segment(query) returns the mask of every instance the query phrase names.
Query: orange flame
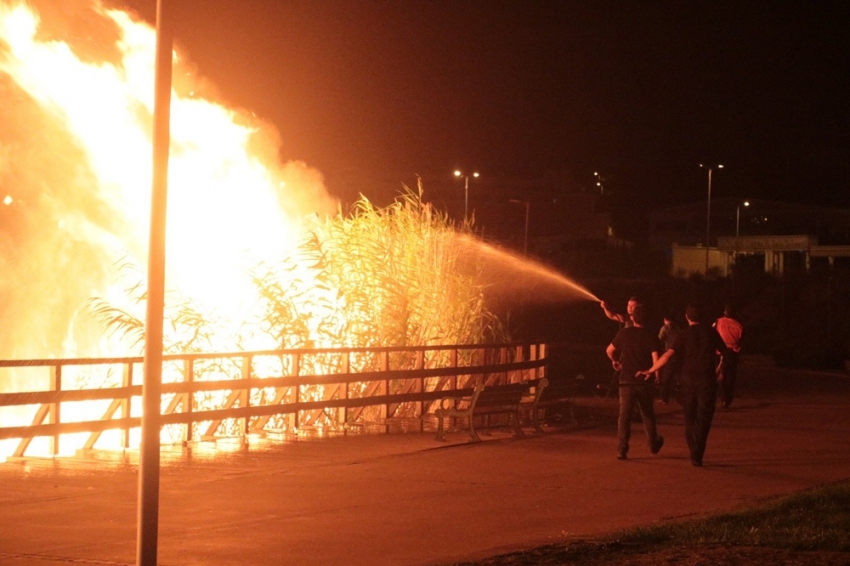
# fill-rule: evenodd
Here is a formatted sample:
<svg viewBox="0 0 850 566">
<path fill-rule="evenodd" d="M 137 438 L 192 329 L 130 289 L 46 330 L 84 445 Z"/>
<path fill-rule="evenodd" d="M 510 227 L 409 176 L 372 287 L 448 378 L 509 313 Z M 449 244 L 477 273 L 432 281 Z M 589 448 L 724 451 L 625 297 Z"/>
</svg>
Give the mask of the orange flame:
<svg viewBox="0 0 850 566">
<path fill-rule="evenodd" d="M 112 28 L 112 44 L 99 45 L 100 51 L 117 53 L 98 62 L 79 55 L 73 42 L 53 39 L 33 8 L 23 3 L 0 0 L 0 80 L 12 81 L 22 105 L 36 105 L 38 113 L 67 136 L 66 145 L 48 150 L 63 152 L 54 165 L 65 170 L 67 185 L 86 185 L 84 202 L 59 202 L 52 212 L 67 238 L 80 238 L 102 250 L 101 258 L 128 254 L 144 266 L 148 228 L 151 169 L 151 137 L 155 36 L 154 29 L 123 11 L 106 9 L 94 1 L 89 8 L 98 25 Z M 171 156 L 169 170 L 167 285 L 235 321 L 244 316 L 245 303 L 251 303 L 252 286 L 245 272 L 259 260 L 275 259 L 291 249 L 310 214 L 334 212 L 335 204 L 325 191 L 320 174 L 301 163 L 280 164 L 276 157 L 280 150 L 276 134 L 268 125 L 195 94 L 205 87 L 181 54 L 175 54 L 175 88 L 172 97 Z M 24 188 L 12 185 L 4 203 L 39 208 L 55 195 Z M 96 291 L 107 296 L 116 291 L 102 288 Z M 66 162 L 71 153 L 75 158 L 71 168 Z M 57 355 L 54 351 L 36 354 Z"/>
<path fill-rule="evenodd" d="M 126 299 L 126 283 L 114 281 L 114 261 L 124 258 L 145 266 L 150 201 L 152 124 L 155 30 L 125 11 L 104 8 L 98 0 L 73 5 L 47 0 L 38 3 L 49 17 L 42 18 L 32 5 L 18 0 L 0 0 L 0 124 L 0 197 L 0 328 L 15 330 L 0 342 L 0 358 L 23 358 L 121 355 L 126 346 L 102 337 L 102 327 L 81 331 L 83 306 L 94 294 L 118 302 Z M 167 286 L 216 313 L 231 334 L 257 301 L 248 270 L 259 261 L 274 261 L 292 249 L 305 229 L 319 216 L 335 212 L 336 204 L 324 188 L 322 174 L 300 162 L 280 163 L 280 142 L 274 129 L 245 113 L 227 108 L 200 93 L 209 89 L 182 54 L 176 52 L 172 98 L 167 243 Z M 31 374 L 8 372 L 0 376 L 0 391 L 44 388 Z M 67 403 L 62 420 L 75 420 L 74 414 L 103 410 Z M 10 425 L 29 423 L 30 416 L 5 412 L 0 419 Z M 69 26 L 61 19 L 68 10 L 86 13 Z"/>
</svg>

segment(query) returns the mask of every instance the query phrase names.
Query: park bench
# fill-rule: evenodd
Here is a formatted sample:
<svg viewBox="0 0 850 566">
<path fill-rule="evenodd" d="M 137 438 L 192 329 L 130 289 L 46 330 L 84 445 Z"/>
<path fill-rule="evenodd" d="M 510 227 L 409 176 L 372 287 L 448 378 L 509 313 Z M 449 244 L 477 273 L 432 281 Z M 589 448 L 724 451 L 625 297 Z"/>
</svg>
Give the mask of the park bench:
<svg viewBox="0 0 850 566">
<path fill-rule="evenodd" d="M 547 409 L 565 409 L 572 424 L 578 425 L 574 410 L 574 403 L 578 390 L 578 383 L 571 379 L 551 379 L 542 378 L 528 382 L 531 387 L 537 386 L 538 391 L 534 398 L 527 398 L 523 403 L 523 409 L 528 411 L 534 428 L 539 432 L 544 432 L 541 422 L 545 422 Z"/>
<path fill-rule="evenodd" d="M 519 411 L 524 398 L 528 398 L 530 391 L 529 382 L 495 385 L 486 386 L 481 383 L 477 384 L 471 397 L 445 397 L 440 400 L 439 406 L 434 413 L 438 421 L 436 440 L 445 441 L 443 420 L 447 417 L 462 418 L 468 419 L 468 429 L 472 441 L 480 441 L 476 428 L 475 421 L 477 417 L 482 417 L 482 424 L 477 427 L 483 429 L 507 426 L 513 428 L 515 437 L 523 434 L 520 425 Z M 499 415 L 507 416 L 507 424 L 492 424 L 491 417 Z M 535 400 L 546 386 L 542 379 L 536 386 L 536 390 L 533 395 Z"/>
</svg>

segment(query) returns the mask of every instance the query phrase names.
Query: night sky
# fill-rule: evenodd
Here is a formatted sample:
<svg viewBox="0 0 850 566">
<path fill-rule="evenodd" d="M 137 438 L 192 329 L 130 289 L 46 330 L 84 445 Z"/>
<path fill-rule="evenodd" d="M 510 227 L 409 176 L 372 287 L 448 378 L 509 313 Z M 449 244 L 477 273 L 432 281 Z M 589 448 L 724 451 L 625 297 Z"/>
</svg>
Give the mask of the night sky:
<svg viewBox="0 0 850 566">
<path fill-rule="evenodd" d="M 850 3 L 839 1 L 762 2 L 740 1 L 680 2 L 485 0 L 280 0 L 180 0 L 177 4 L 177 40 L 229 104 L 251 110 L 278 126 L 283 142 L 282 159 L 301 159 L 325 173 L 330 192 L 343 195 L 356 178 L 373 185 L 376 192 L 413 183 L 419 174 L 427 187 L 452 186 L 451 172 L 457 167 L 480 170 L 486 177 L 534 179 L 564 175 L 575 188 L 593 189 L 593 171 L 600 171 L 619 203 L 637 210 L 705 199 L 706 174 L 698 163 L 726 165 L 713 179 L 713 197 L 735 196 L 850 207 L 850 110 Z M 153 22 L 155 0 L 122 2 Z"/>
</svg>

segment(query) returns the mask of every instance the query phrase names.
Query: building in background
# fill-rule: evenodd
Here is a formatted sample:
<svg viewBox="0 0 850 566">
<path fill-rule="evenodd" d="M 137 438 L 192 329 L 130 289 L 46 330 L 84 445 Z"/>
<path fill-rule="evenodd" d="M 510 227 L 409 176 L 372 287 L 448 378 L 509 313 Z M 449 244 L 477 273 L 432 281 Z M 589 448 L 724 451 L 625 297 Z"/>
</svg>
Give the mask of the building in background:
<svg viewBox="0 0 850 566">
<path fill-rule="evenodd" d="M 724 198 L 712 201 L 709 228 L 709 241 L 706 243 L 707 202 L 699 202 L 657 210 L 649 214 L 649 241 L 651 246 L 668 251 L 669 272 L 675 276 L 685 276 L 697 273 L 705 275 L 707 266 L 709 274 L 727 276 L 734 265 L 763 269 L 768 273 L 781 274 L 791 271 L 809 271 L 814 264 L 850 263 L 850 210 L 819 207 L 771 201 L 751 201 L 745 207 L 743 199 Z"/>
</svg>

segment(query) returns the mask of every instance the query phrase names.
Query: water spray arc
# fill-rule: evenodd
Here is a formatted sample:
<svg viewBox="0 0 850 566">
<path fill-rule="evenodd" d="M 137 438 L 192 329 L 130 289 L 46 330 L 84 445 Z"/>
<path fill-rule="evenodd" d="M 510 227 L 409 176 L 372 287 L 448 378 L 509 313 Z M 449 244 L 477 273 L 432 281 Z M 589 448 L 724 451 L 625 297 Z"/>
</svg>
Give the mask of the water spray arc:
<svg viewBox="0 0 850 566">
<path fill-rule="evenodd" d="M 467 263 L 482 266 L 483 276 L 494 288 L 500 289 L 505 293 L 512 293 L 518 290 L 516 286 L 532 285 L 543 290 L 536 300 L 554 302 L 574 298 L 602 302 L 593 293 L 557 271 L 540 263 L 485 242 L 470 235 L 465 235 L 460 238 L 464 248 Z"/>
</svg>

